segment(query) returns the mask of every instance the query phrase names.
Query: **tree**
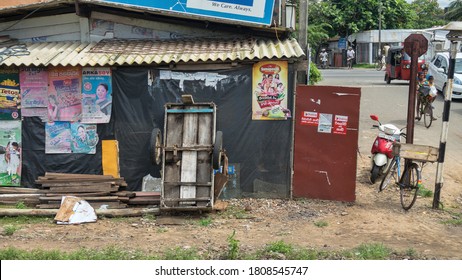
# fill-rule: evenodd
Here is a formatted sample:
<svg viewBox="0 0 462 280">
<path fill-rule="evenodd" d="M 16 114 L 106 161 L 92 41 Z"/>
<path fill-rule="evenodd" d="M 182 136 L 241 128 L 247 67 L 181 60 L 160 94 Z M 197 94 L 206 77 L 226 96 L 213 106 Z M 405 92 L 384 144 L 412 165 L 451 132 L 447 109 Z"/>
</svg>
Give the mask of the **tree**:
<svg viewBox="0 0 462 280">
<path fill-rule="evenodd" d="M 461 21 L 462 19 L 462 0 L 455 0 L 450 3 L 447 11 L 444 15 L 447 20 L 454 21 Z"/>
<path fill-rule="evenodd" d="M 411 16 L 413 20 L 412 27 L 416 29 L 421 29 L 430 28 L 435 26 L 444 25 L 446 21 L 443 19 L 444 15 L 444 11 L 440 8 L 437 0 L 415 0 L 411 3 L 411 7 L 414 14 Z"/>
</svg>

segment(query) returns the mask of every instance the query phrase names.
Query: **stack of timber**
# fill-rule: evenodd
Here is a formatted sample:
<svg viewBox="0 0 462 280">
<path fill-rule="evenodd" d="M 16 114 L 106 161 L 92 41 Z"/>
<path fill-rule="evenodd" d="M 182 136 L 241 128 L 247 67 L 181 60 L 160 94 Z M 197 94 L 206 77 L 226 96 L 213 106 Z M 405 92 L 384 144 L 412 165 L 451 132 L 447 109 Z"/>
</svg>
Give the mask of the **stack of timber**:
<svg viewBox="0 0 462 280">
<path fill-rule="evenodd" d="M 42 209 L 55 209 L 59 208 L 63 196 L 74 196 L 79 197 L 87 201 L 93 208 L 98 209 L 102 207 L 110 209 L 117 209 L 128 207 L 123 201 L 126 196 L 119 196 L 119 194 L 126 195 L 123 191 L 127 185 L 123 178 L 115 178 L 111 175 L 72 174 L 62 173 L 50 173 L 46 172 L 45 176 L 38 177 L 35 183 L 41 186 L 41 195 L 39 198 L 39 204 L 35 207 Z"/>
<path fill-rule="evenodd" d="M 0 187 L 0 205 L 9 205 L 14 206 L 21 202 L 26 206 L 30 207 L 34 207 L 41 202 L 39 202 L 39 198 L 41 195 L 40 190 L 31 188 L 9 187 Z"/>
<path fill-rule="evenodd" d="M 154 206 L 158 206 L 160 203 L 160 192 L 148 191 L 135 191 L 133 196 L 127 201 L 127 204 L 131 207 L 141 207 Z"/>
</svg>

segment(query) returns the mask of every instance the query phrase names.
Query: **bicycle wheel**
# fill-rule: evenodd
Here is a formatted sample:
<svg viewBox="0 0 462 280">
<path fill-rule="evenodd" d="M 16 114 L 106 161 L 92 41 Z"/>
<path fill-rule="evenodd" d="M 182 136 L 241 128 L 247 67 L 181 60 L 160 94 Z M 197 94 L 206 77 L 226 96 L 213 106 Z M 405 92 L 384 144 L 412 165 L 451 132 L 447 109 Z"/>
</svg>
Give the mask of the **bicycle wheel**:
<svg viewBox="0 0 462 280">
<path fill-rule="evenodd" d="M 428 128 L 431 126 L 433 119 L 433 110 L 430 103 L 427 102 L 423 110 L 424 120 L 425 127 Z"/>
<path fill-rule="evenodd" d="M 380 71 L 382 68 L 383 67 L 382 62 L 381 60 L 376 60 L 375 65 L 374 63 L 375 70 Z"/>
<path fill-rule="evenodd" d="M 391 180 L 393 178 L 396 183 L 397 181 L 397 163 L 395 159 L 393 159 L 393 160 L 386 172 L 384 177 L 383 178 L 379 187 L 379 192 L 382 192 L 387 187 Z"/>
<path fill-rule="evenodd" d="M 401 204 L 404 210 L 409 210 L 413 206 L 415 202 L 417 197 L 418 187 L 418 183 L 420 179 L 420 172 L 417 163 L 411 163 L 404 171 L 399 183 L 400 189 L 400 198 Z"/>
</svg>

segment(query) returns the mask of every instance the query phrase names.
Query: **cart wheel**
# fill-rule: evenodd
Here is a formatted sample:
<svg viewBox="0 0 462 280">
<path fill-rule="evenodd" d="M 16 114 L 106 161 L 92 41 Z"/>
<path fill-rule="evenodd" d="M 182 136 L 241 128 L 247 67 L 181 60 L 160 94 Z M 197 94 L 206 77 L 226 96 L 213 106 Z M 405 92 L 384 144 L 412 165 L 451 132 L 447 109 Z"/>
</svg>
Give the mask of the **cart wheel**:
<svg viewBox="0 0 462 280">
<path fill-rule="evenodd" d="M 154 128 L 151 134 L 150 143 L 150 155 L 151 163 L 154 165 L 159 165 L 161 161 L 161 143 L 162 139 L 161 132 L 159 128 Z"/>
<path fill-rule="evenodd" d="M 213 161 L 212 160 L 213 169 L 219 169 L 221 165 L 221 159 L 222 141 L 223 141 L 222 136 L 222 131 L 217 131 L 214 145 L 213 149 L 213 153 L 212 157 Z"/>
</svg>

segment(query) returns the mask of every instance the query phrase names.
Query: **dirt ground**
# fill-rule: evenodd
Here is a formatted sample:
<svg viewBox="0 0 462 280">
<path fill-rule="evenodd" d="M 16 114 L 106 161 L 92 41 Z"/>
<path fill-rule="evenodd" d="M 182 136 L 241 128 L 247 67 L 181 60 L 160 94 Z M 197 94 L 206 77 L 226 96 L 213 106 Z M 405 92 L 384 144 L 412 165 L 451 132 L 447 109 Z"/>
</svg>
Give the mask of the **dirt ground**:
<svg viewBox="0 0 462 280">
<path fill-rule="evenodd" d="M 21 225 L 20 229 L 10 236 L 0 236 L 0 248 L 5 248 L 10 246 L 30 250 L 35 248 L 71 251 L 84 247 L 89 248 L 103 248 L 113 245 L 127 250 L 140 249 L 155 255 L 177 247 L 186 248 L 197 248 L 199 252 L 219 256 L 227 250 L 228 243 L 227 238 L 235 230 L 236 234 L 234 238 L 240 241 L 240 251 L 251 252 L 263 248 L 266 244 L 281 240 L 290 244 L 318 250 L 338 250 L 351 249 L 361 244 L 380 243 L 401 253 L 411 249 L 427 259 L 462 259 L 462 226 L 447 225 L 443 222 L 453 219 L 459 219 L 462 212 L 462 192 L 460 185 L 462 173 L 452 170 L 446 177 L 440 200 L 444 205 L 444 210 L 435 210 L 431 207 L 433 198 L 418 197 L 417 202 L 411 210 L 405 211 L 401 208 L 398 190 L 391 188 L 388 192 L 378 193 L 378 182 L 372 187 L 368 182 L 367 158 L 359 156 L 358 163 L 356 201 L 352 203 L 313 200 L 243 199 L 229 201 L 228 210 L 215 213 L 208 213 L 212 223 L 207 226 L 199 225 L 200 216 L 184 215 L 175 219 L 167 216 L 100 219 L 95 223 L 76 225 L 56 225 L 51 221 L 42 223 Z M 427 168 L 424 172 L 434 174 L 435 165 Z M 433 190 L 434 181 L 428 180 L 427 188 Z M 326 222 L 327 226 L 319 227 L 315 222 Z"/>
</svg>

